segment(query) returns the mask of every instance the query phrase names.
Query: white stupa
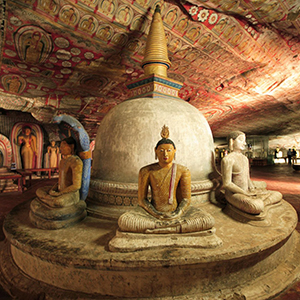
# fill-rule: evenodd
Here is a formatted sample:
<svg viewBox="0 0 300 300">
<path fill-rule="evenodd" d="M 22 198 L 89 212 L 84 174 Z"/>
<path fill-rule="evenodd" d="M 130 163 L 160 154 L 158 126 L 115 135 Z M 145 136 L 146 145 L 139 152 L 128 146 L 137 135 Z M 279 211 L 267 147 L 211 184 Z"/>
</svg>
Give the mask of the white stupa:
<svg viewBox="0 0 300 300">
<path fill-rule="evenodd" d="M 139 168 L 154 162 L 154 148 L 160 137 L 161 128 L 165 125 L 169 127 L 170 135 L 176 146 L 176 161 L 190 169 L 192 178 L 192 196 L 195 201 L 208 201 L 213 185 L 208 176 L 213 172 L 212 164 L 213 158 L 213 137 L 209 126 L 203 115 L 194 107 L 178 97 L 178 92 L 183 84 L 167 77 L 167 70 L 171 64 L 168 58 L 166 41 L 160 12 L 156 11 L 154 15 L 147 41 L 145 55 L 142 65 L 146 75 L 127 85 L 132 92 L 132 97 L 114 108 L 108 113 L 101 123 L 98 130 L 95 145 L 92 176 L 88 204 L 90 214 L 115 218 L 125 211 L 137 205 L 137 185 Z"/>
</svg>

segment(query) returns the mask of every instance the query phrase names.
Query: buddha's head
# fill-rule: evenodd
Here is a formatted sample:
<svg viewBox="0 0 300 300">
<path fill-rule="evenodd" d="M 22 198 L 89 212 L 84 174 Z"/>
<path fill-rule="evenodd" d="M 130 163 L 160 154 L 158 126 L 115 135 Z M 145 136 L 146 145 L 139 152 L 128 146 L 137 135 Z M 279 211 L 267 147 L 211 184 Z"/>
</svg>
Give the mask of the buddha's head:
<svg viewBox="0 0 300 300">
<path fill-rule="evenodd" d="M 41 35 L 41 33 L 37 31 L 35 31 L 32 35 L 33 39 L 37 41 L 40 39 Z"/>
<path fill-rule="evenodd" d="M 160 164 L 164 164 L 163 165 L 171 163 L 175 157 L 176 149 L 174 142 L 172 140 L 168 139 L 169 135 L 169 131 L 168 127 L 164 125 L 162 129 L 161 134 L 162 139 L 158 142 L 155 148 L 155 154 L 156 158 L 158 158 Z"/>
<path fill-rule="evenodd" d="M 63 156 L 73 155 L 75 153 L 76 147 L 76 142 L 74 138 L 72 137 L 67 137 L 69 138 L 65 138 L 61 143 L 60 147 L 60 151 Z"/>
<path fill-rule="evenodd" d="M 51 142 L 50 142 L 52 147 L 54 147 L 56 143 L 53 139 Z"/>
<path fill-rule="evenodd" d="M 245 133 L 244 133 L 240 131 L 233 131 L 228 135 L 227 140 L 230 151 L 233 151 L 244 150 L 246 145 L 246 138 Z"/>
<path fill-rule="evenodd" d="M 23 126 L 22 130 L 25 135 L 30 135 L 31 134 L 31 130 L 32 130 L 30 126 L 26 125 L 24 126 Z"/>
</svg>

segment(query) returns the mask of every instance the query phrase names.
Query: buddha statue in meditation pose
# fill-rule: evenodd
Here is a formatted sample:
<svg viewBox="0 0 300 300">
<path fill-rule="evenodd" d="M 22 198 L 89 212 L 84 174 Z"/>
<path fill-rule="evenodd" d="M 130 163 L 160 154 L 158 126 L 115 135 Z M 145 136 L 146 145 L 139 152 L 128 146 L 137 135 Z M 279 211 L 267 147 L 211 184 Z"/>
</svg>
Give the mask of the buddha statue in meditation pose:
<svg viewBox="0 0 300 300">
<path fill-rule="evenodd" d="M 184 233 L 204 231 L 212 228 L 214 224 L 214 218 L 207 213 L 198 208 L 191 206 L 191 175 L 189 170 L 184 166 L 174 163 L 176 148 L 172 140 L 168 139 L 169 133 L 168 127 L 164 126 L 161 133 L 162 138 L 157 144 L 155 148 L 155 154 L 158 159 L 158 163 L 153 163 L 142 168 L 139 173 L 138 182 L 138 199 L 139 207 L 134 211 L 125 213 L 119 217 L 118 224 L 121 231 L 141 233 Z M 148 199 L 148 190 L 149 186 L 151 190 L 151 199 Z"/>
<path fill-rule="evenodd" d="M 59 182 L 52 187 L 48 186 L 39 188 L 36 192 L 37 197 L 31 202 L 30 218 L 33 224 L 40 228 L 49 229 L 56 229 L 69 226 L 69 225 L 77 222 L 86 216 L 86 203 L 80 200 L 79 193 L 81 186 L 83 165 L 82 161 L 78 156 L 74 155 L 76 141 L 71 137 L 65 139 L 61 142 L 60 149 L 63 158 L 60 162 L 59 169 Z"/>
<path fill-rule="evenodd" d="M 266 190 L 266 183 L 264 182 L 250 180 L 249 164 L 248 158 L 241 152 L 245 149 L 246 141 L 246 137 L 244 133 L 239 131 L 234 131 L 228 135 L 228 144 L 231 152 L 221 160 L 221 169 L 223 184 L 223 188 L 225 191 L 225 198 L 230 205 L 242 212 L 252 215 L 258 215 L 264 212 L 265 208 L 281 201 L 282 197 L 282 193 L 275 191 L 270 191 Z"/>
</svg>

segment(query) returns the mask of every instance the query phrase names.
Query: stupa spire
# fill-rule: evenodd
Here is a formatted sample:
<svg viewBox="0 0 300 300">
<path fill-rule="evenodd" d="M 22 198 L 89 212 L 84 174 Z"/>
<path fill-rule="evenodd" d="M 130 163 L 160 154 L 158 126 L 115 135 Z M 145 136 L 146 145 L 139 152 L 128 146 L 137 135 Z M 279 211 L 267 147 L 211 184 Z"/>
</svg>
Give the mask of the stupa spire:
<svg viewBox="0 0 300 300">
<path fill-rule="evenodd" d="M 168 52 L 163 22 L 161 16 L 160 6 L 158 4 L 155 10 L 147 39 L 145 54 L 142 64 L 145 74 L 145 76 L 153 74 L 162 76 L 167 77 L 167 69 L 171 66 L 171 62 L 169 60 L 168 56 Z"/>
<path fill-rule="evenodd" d="M 164 28 L 159 5 L 157 5 L 155 10 L 147 39 L 144 58 L 141 64 L 144 70 L 144 75 L 135 80 L 128 83 L 127 86 L 131 91 L 131 95 L 130 99 L 141 97 L 148 97 L 152 98 L 159 97 L 175 98 L 178 99 L 178 93 L 183 84 L 173 79 L 167 77 L 167 69 L 172 65 L 168 57 L 168 52 Z"/>
</svg>

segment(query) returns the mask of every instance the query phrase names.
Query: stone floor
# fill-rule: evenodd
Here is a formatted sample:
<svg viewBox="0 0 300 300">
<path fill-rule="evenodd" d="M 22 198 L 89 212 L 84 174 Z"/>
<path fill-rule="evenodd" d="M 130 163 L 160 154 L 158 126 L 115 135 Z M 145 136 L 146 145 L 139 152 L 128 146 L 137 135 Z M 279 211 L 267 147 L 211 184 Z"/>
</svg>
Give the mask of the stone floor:
<svg viewBox="0 0 300 300">
<path fill-rule="evenodd" d="M 299 218 L 300 212 L 300 172 L 293 169 L 292 166 L 285 164 L 277 164 L 272 166 L 258 167 L 252 167 L 251 172 L 251 176 L 252 180 L 264 180 L 268 184 L 268 189 L 280 191 L 283 195 L 285 200 L 289 202 L 296 209 Z M 16 192 L 14 193 L 6 193 L 0 194 L 0 241 L 4 240 L 4 235 L 2 230 L 2 226 L 5 215 L 16 205 L 24 201 L 31 199 L 35 196 L 35 192 L 37 188 L 46 185 L 53 185 L 58 179 L 44 179 L 42 180 L 33 180 L 32 185 L 27 191 L 22 194 Z M 279 296 L 272 300 L 300 300 L 300 281 L 290 287 Z M 13 299 L 2 290 L 0 285 L 0 299 L 4 300 Z M 297 228 L 300 232 L 300 222 Z"/>
</svg>

